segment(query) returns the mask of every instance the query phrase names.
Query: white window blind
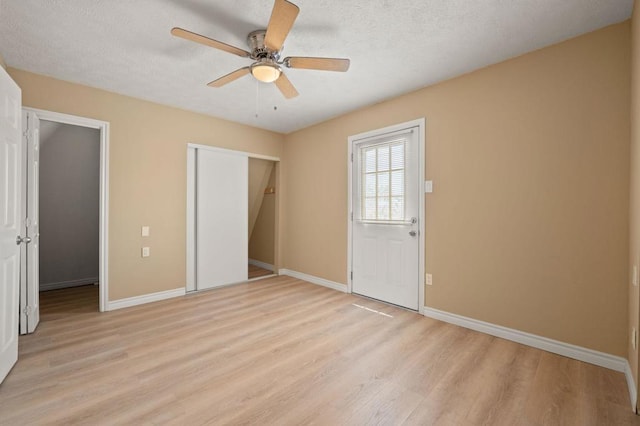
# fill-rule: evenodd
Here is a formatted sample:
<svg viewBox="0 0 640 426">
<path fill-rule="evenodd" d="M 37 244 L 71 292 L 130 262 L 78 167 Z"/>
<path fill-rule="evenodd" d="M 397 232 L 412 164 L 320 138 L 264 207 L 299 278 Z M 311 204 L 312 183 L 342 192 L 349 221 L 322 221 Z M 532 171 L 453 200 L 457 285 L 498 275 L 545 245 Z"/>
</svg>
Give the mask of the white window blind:
<svg viewBox="0 0 640 426">
<path fill-rule="evenodd" d="M 405 220 L 405 171 L 406 139 L 402 138 L 379 144 L 371 145 L 360 148 L 361 172 L 361 220 L 370 221 L 382 221 L 389 222 Z"/>
</svg>

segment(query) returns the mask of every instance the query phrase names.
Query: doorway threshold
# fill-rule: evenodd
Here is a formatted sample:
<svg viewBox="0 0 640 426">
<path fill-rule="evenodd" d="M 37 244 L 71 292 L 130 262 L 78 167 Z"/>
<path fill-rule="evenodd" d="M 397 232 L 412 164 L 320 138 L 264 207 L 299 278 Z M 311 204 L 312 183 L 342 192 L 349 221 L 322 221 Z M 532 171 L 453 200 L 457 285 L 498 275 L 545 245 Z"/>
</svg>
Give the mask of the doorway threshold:
<svg viewBox="0 0 640 426">
<path fill-rule="evenodd" d="M 247 282 L 252 282 L 264 279 L 276 277 L 279 275 L 274 273 L 272 274 L 263 276 L 252 278 L 247 280 Z"/>
</svg>

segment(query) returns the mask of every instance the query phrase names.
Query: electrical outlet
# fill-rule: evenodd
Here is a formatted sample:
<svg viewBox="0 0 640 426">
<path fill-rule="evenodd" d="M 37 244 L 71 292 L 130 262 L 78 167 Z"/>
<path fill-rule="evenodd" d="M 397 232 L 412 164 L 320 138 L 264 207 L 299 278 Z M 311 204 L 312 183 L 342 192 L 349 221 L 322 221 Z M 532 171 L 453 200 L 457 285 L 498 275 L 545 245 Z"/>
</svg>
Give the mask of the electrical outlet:
<svg viewBox="0 0 640 426">
<path fill-rule="evenodd" d="M 149 257 L 150 255 L 150 247 L 142 247 L 142 257 Z"/>
<path fill-rule="evenodd" d="M 634 286 L 638 286 L 638 267 L 637 265 L 633 265 L 632 279 L 632 283 Z"/>
<path fill-rule="evenodd" d="M 634 326 L 632 329 L 631 341 L 633 349 L 637 350 L 637 332 Z"/>
<path fill-rule="evenodd" d="M 425 281 L 426 285 L 432 286 L 432 274 L 427 273 L 425 276 Z"/>
</svg>

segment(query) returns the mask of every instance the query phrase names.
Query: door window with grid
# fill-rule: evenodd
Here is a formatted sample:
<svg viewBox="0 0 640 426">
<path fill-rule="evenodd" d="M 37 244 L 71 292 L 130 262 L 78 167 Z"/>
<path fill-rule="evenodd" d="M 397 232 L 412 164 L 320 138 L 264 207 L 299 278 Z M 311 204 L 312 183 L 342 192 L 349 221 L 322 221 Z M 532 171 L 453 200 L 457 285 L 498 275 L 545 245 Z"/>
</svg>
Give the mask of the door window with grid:
<svg viewBox="0 0 640 426">
<path fill-rule="evenodd" d="M 361 165 L 360 169 L 361 177 L 361 220 L 377 222 L 405 222 L 405 171 L 406 139 L 402 138 L 379 144 L 371 145 L 360 148 Z"/>
</svg>

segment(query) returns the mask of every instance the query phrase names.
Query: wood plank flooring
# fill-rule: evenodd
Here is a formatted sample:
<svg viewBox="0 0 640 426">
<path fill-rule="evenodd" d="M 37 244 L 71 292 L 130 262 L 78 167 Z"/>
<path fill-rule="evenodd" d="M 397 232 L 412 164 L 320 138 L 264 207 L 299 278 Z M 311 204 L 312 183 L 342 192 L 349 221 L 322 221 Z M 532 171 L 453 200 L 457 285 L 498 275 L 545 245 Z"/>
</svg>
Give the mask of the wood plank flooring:
<svg viewBox="0 0 640 426">
<path fill-rule="evenodd" d="M 268 270 L 255 265 L 249 264 L 248 267 L 248 278 L 251 279 L 265 276 L 272 275 L 273 271 Z"/>
<path fill-rule="evenodd" d="M 639 425 L 640 419 L 632 413 L 623 374 L 426 318 L 405 310 L 310 284 L 288 277 L 276 277 L 102 314 L 97 312 L 97 286 L 42 293 L 42 321 L 35 334 L 20 338 L 20 360 L 0 388 L 0 425 L 66 424 L 165 424 L 188 425 L 212 424 L 343 425 L 376 424 L 418 425 Z M 356 307 L 363 305 L 386 315 Z"/>
</svg>

